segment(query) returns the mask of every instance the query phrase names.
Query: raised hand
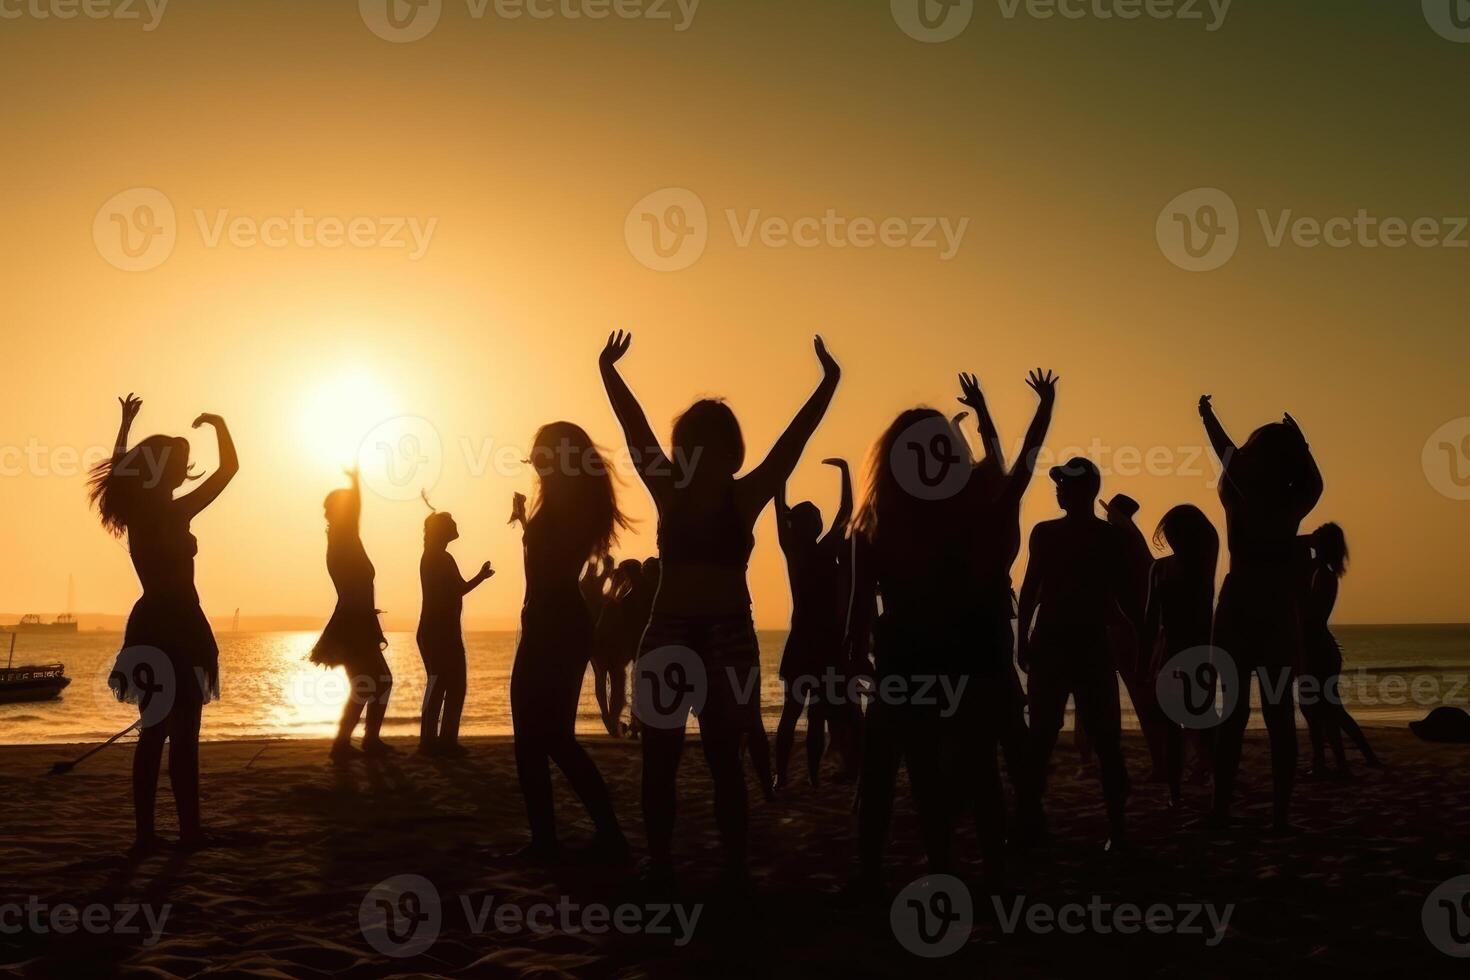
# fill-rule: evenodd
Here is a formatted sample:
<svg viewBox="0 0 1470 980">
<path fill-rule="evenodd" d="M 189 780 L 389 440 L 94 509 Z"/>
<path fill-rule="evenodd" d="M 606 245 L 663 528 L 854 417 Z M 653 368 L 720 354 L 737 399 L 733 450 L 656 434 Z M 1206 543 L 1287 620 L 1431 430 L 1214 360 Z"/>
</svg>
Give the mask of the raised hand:
<svg viewBox="0 0 1470 980">
<path fill-rule="evenodd" d="M 1054 376 L 1052 372 L 1048 369 L 1043 376 L 1042 369 L 1038 368 L 1030 372 L 1026 380 L 1027 385 L 1034 390 L 1045 405 L 1054 403 L 1056 395 L 1056 385 L 1060 380 L 1059 376 Z"/>
<path fill-rule="evenodd" d="M 222 417 L 216 414 L 208 413 L 201 413 L 192 423 L 192 428 L 198 428 L 202 425 L 207 424 L 218 427 L 224 424 Z"/>
<path fill-rule="evenodd" d="M 824 377 L 833 378 L 840 376 L 840 367 L 828 351 L 821 336 L 817 335 L 814 339 L 814 346 L 817 357 L 823 369 Z"/>
<path fill-rule="evenodd" d="M 836 457 L 828 457 L 820 461 L 825 465 L 833 466 L 844 471 L 848 469 L 849 465 L 845 459 Z"/>
<path fill-rule="evenodd" d="M 141 410 L 142 402 L 134 393 L 130 392 L 126 397 L 120 396 L 118 400 L 121 407 L 123 425 L 129 425 L 134 420 Z"/>
<path fill-rule="evenodd" d="M 515 523 L 518 521 L 524 524 L 526 520 L 526 505 L 527 499 L 524 493 L 516 492 L 513 496 L 513 502 L 511 515 L 507 523 Z"/>
<path fill-rule="evenodd" d="M 984 406 L 984 397 L 975 375 L 962 372 L 958 375 L 962 394 L 957 400 L 961 404 L 966 406 L 978 412 L 982 411 Z"/>
<path fill-rule="evenodd" d="M 482 579 L 487 579 L 495 574 L 494 570 L 492 567 L 491 562 L 485 561 L 482 565 L 478 575 Z"/>
<path fill-rule="evenodd" d="M 605 368 L 613 365 L 624 356 L 630 347 L 632 338 L 631 332 L 617 330 L 610 334 L 606 344 L 599 358 L 600 366 Z"/>
<path fill-rule="evenodd" d="M 1198 410 L 1201 417 L 1205 417 L 1213 413 L 1212 399 L 1212 395 L 1207 394 L 1201 396 L 1198 403 Z"/>
</svg>

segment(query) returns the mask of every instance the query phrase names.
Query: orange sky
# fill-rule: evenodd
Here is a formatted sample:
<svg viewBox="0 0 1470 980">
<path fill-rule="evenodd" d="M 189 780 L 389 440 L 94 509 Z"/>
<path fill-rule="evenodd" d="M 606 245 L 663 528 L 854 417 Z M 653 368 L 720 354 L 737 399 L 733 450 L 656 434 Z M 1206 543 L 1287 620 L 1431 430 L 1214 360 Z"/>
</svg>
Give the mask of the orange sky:
<svg viewBox="0 0 1470 980">
<path fill-rule="evenodd" d="M 1271 245 L 1281 217 L 1451 218 L 1470 213 L 1464 182 L 1467 46 L 1436 35 L 1414 4 L 1358 12 L 1319 2 L 1288 10 L 1232 9 L 1217 30 L 1176 20 L 1043 20 L 982 3 L 955 39 L 923 44 L 900 30 L 885 3 L 700 3 L 684 31 L 657 19 L 506 18 L 446 0 L 432 32 L 408 44 L 378 38 L 351 4 L 229 3 L 167 6 L 152 31 L 132 20 L 0 19 L 4 133 L 6 383 L 0 386 L 0 511 L 5 517 L 0 609 L 60 612 L 73 574 L 79 611 L 124 613 L 138 591 L 125 554 L 86 511 L 76 454 L 110 444 L 121 392 L 145 398 L 137 433 L 183 433 L 209 461 L 214 447 L 186 426 L 202 410 L 230 421 L 243 463 L 237 482 L 197 523 L 199 588 L 209 614 L 328 614 L 320 502 L 369 429 L 398 415 L 426 419 L 439 443 L 435 504 L 457 515 L 463 568 L 490 557 L 501 573 L 466 603 L 470 625 L 509 625 L 522 598 L 518 538 L 504 525 L 511 493 L 530 489 L 526 473 L 494 464 L 499 447 L 522 451 L 539 423 L 567 417 L 614 447 L 619 434 L 599 384 L 595 355 L 611 327 L 636 331 L 625 372 L 660 431 L 695 395 L 727 395 L 758 457 L 818 380 L 809 336 L 821 331 L 846 370 L 841 389 L 792 486 L 831 513 L 837 488 L 823 455 L 858 459 L 896 411 L 919 402 L 951 407 L 956 370 L 979 372 L 1007 441 L 1019 440 L 1034 404 L 1023 371 L 1049 365 L 1063 377 L 1049 451 L 1101 453 L 1107 491 L 1136 495 L 1148 530 L 1170 504 L 1193 500 L 1220 518 L 1194 402 L 1207 391 L 1236 439 L 1288 409 L 1302 422 L 1327 479 L 1318 519 L 1343 523 L 1356 559 L 1338 613 L 1347 622 L 1464 621 L 1470 503 L 1420 456 L 1432 432 L 1470 413 L 1460 369 L 1470 352 L 1464 321 L 1467 248 Z M 1168 260 L 1155 234 L 1161 208 L 1200 186 L 1222 188 L 1239 210 L 1238 251 L 1215 271 L 1186 272 Z M 369 496 L 363 536 L 379 570 L 379 603 L 395 618 L 415 615 L 422 504 Z M 686 188 L 703 208 L 704 252 L 684 269 L 655 272 L 635 235 L 638 201 L 665 188 Z M 904 241 L 931 224 L 964 229 L 954 249 L 853 243 L 851 225 L 799 248 L 765 219 L 828 221 L 885 218 Z M 173 212 L 173 252 L 143 272 L 121 251 L 112 213 L 137 218 L 135 188 L 153 188 Z M 784 568 L 766 515 L 751 570 L 759 624 L 785 623 Z M 624 492 L 642 530 L 628 551 L 651 553 L 651 507 L 635 481 Z M 1044 480 L 1026 501 L 1027 525 L 1056 511 Z"/>
</svg>

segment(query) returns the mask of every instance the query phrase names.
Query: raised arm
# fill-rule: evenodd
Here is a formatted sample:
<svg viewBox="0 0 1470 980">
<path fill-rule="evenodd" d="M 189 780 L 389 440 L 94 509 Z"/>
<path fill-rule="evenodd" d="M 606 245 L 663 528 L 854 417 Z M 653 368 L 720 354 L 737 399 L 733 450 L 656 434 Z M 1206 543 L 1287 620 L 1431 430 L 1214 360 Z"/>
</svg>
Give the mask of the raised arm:
<svg viewBox="0 0 1470 980">
<path fill-rule="evenodd" d="M 205 413 L 198 416 L 193 423 L 194 429 L 209 423 L 215 430 L 217 439 L 219 467 L 194 490 L 178 499 L 177 505 L 185 509 L 190 517 L 196 515 L 216 499 L 239 471 L 238 456 L 231 436 L 223 419 L 215 414 Z M 356 472 L 352 471 L 354 492 L 357 488 Z"/>
<path fill-rule="evenodd" d="M 1038 395 L 1039 402 L 1033 419 L 1025 435 L 1019 457 L 1009 477 L 1006 490 L 1007 497 L 1017 506 L 1025 493 L 1035 470 L 1036 462 L 1050 425 L 1056 400 L 1056 386 L 1060 379 L 1049 370 L 1044 373 L 1039 368 L 1029 373 L 1025 383 Z"/>
<path fill-rule="evenodd" d="M 786 497 L 786 484 L 783 482 L 778 489 L 775 501 L 775 514 L 778 537 L 778 542 L 784 554 L 790 556 L 792 543 L 790 526 L 791 510 Z"/>
<path fill-rule="evenodd" d="M 616 363 L 625 355 L 631 344 L 631 333 L 619 330 L 610 335 L 599 360 L 602 379 L 614 412 L 621 426 L 633 460 L 645 484 L 657 500 L 672 478 L 672 466 L 660 447 L 644 412 L 634 395 L 616 368 Z"/>
<path fill-rule="evenodd" d="M 846 459 L 833 457 L 822 460 L 823 464 L 833 466 L 839 470 L 841 487 L 839 506 L 831 526 L 824 538 L 822 543 L 839 542 L 845 539 L 853 508 L 853 490 L 850 469 Z"/>
<path fill-rule="evenodd" d="M 1231 440 L 1214 412 L 1210 395 L 1202 395 L 1198 407 L 1201 418 L 1215 454 L 1222 464 L 1227 466 L 1237 447 Z"/>
<path fill-rule="evenodd" d="M 750 512 L 758 513 L 773 496 L 794 470 L 806 445 L 827 411 L 840 378 L 840 367 L 828 352 L 821 337 L 814 338 L 815 351 L 823 370 L 823 379 L 760 464 L 737 484 L 743 503 Z"/>
<path fill-rule="evenodd" d="M 142 401 L 135 394 L 130 392 L 127 396 L 118 398 L 121 409 L 121 419 L 111 458 L 111 465 L 115 468 L 127 451 L 131 426 L 141 409 Z"/>
<path fill-rule="evenodd" d="M 961 372 L 959 378 L 962 394 L 957 400 L 976 412 L 978 429 L 985 458 L 993 461 L 1002 473 L 1005 469 L 1005 458 L 1003 445 L 975 375 Z"/>
</svg>

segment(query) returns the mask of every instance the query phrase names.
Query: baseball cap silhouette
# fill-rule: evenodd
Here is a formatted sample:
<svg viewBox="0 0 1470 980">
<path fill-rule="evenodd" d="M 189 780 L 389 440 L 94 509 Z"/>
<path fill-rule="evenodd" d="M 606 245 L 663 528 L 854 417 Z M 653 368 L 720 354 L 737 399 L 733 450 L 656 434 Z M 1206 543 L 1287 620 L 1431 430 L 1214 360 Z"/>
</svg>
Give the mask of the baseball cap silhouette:
<svg viewBox="0 0 1470 980">
<path fill-rule="evenodd" d="M 1051 478 L 1058 486 L 1069 485 L 1090 486 L 1095 494 L 1100 489 L 1101 479 L 1100 472 L 1092 461 L 1084 457 L 1073 457 L 1063 464 L 1051 467 L 1049 474 Z"/>
</svg>

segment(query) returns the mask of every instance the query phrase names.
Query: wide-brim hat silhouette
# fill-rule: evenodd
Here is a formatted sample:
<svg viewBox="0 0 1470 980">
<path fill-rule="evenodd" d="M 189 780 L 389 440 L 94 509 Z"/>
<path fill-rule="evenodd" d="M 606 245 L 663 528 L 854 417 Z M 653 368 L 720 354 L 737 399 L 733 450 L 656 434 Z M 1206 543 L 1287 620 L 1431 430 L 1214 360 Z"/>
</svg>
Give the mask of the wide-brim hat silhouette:
<svg viewBox="0 0 1470 980">
<path fill-rule="evenodd" d="M 1138 514 L 1141 505 L 1133 498 L 1125 494 L 1115 494 L 1110 500 L 1099 500 L 1103 509 L 1110 517 L 1116 512 L 1120 517 L 1128 518 Z"/>
<path fill-rule="evenodd" d="M 1433 742 L 1470 744 L 1470 714 L 1463 709 L 1449 706 L 1441 706 L 1432 710 L 1426 718 L 1409 724 L 1411 731 L 1421 739 Z"/>
</svg>

